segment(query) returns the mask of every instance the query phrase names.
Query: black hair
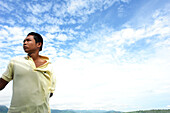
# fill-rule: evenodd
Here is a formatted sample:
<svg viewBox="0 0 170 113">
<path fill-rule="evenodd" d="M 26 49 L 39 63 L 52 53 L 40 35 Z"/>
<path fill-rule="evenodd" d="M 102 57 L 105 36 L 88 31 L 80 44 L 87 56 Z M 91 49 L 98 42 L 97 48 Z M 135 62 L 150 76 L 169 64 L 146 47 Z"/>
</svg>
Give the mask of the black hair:
<svg viewBox="0 0 170 113">
<path fill-rule="evenodd" d="M 41 46 L 39 50 L 40 52 L 42 49 L 43 43 L 43 39 L 41 35 L 37 33 L 33 32 L 31 32 L 26 36 L 33 35 L 36 43 L 41 42 Z"/>
</svg>

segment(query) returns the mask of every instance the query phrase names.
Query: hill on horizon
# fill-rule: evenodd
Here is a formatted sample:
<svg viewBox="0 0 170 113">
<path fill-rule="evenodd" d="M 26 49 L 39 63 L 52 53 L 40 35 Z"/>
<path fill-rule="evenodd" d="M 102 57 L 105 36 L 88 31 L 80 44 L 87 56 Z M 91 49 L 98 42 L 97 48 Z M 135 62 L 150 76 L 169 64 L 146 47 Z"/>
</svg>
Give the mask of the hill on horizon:
<svg viewBox="0 0 170 113">
<path fill-rule="evenodd" d="M 160 109 L 154 110 L 156 109 L 150 110 L 143 110 L 135 111 L 125 112 L 110 110 L 112 111 L 102 110 L 63 110 L 51 109 L 51 113 L 170 113 L 170 109 Z M 0 105 L 0 113 L 7 113 L 8 112 L 8 108 L 4 105 Z"/>
<path fill-rule="evenodd" d="M 102 110 L 56 110 L 52 109 L 51 112 L 52 113 L 123 113 L 123 112 L 111 110 L 112 111 Z"/>
<path fill-rule="evenodd" d="M 118 111 L 114 111 L 112 110 L 113 111 L 101 110 L 63 110 L 51 109 L 51 113 L 123 113 Z M 7 113 L 8 112 L 8 108 L 4 105 L 0 105 L 0 113 Z"/>
</svg>

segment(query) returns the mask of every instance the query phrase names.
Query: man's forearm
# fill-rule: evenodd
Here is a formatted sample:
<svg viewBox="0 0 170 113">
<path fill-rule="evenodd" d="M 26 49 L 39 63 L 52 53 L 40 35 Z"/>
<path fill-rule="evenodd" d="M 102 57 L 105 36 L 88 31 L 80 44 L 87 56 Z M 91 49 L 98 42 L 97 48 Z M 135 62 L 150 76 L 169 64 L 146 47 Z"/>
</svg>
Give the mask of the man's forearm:
<svg viewBox="0 0 170 113">
<path fill-rule="evenodd" d="M 5 87 L 8 83 L 8 82 L 1 78 L 0 79 L 0 90 L 4 89 Z"/>
</svg>

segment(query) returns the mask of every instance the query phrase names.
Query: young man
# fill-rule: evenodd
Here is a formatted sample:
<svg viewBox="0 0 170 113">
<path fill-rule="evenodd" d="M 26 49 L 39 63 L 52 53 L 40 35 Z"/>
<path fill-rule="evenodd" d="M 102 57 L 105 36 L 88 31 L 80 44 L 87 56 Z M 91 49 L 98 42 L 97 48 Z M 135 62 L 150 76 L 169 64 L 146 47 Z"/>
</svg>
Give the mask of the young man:
<svg viewBox="0 0 170 113">
<path fill-rule="evenodd" d="M 11 104 L 8 113 L 50 113 L 49 103 L 49 99 L 53 94 L 55 87 L 55 78 L 52 71 L 52 67 L 48 57 L 38 55 L 40 50 L 41 52 L 43 44 L 43 40 L 40 34 L 34 32 L 30 32 L 24 40 L 23 42 L 23 46 L 24 50 L 28 55 L 25 57 L 17 57 L 12 59 L 8 65 L 7 70 L 5 71 L 0 79 L 0 90 L 2 90 L 12 79 L 13 81 L 13 94 Z"/>
</svg>

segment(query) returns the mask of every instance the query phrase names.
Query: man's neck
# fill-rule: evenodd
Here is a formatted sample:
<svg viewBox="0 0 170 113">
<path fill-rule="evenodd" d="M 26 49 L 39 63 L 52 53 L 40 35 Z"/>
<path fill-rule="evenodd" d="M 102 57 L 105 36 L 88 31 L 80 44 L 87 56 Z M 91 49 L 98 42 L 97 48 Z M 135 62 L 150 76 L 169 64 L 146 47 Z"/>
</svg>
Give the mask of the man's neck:
<svg viewBox="0 0 170 113">
<path fill-rule="evenodd" d="M 28 56 L 30 56 L 34 61 L 38 59 L 39 59 L 39 53 L 29 53 Z"/>
</svg>

